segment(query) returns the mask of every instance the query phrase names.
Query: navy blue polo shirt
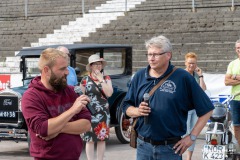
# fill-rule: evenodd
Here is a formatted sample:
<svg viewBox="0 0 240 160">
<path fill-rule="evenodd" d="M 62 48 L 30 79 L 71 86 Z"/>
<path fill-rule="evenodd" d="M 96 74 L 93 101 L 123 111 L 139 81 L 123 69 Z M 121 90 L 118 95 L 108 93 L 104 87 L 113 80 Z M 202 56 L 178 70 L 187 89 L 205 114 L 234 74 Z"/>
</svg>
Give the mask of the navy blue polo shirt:
<svg viewBox="0 0 240 160">
<path fill-rule="evenodd" d="M 200 117 L 212 110 L 214 108 L 209 98 L 201 88 L 194 78 L 186 71 L 184 69 L 178 68 L 154 93 L 150 98 L 150 102 L 151 112 L 148 117 L 149 121 L 149 124 L 144 124 L 144 120 L 143 116 L 139 117 L 136 125 L 136 129 L 140 135 L 146 138 L 150 138 L 155 141 L 166 140 L 167 138 L 176 137 L 182 136 L 186 134 L 186 123 L 189 109 L 196 109 L 196 112 L 199 118 Z M 150 66 L 140 70 L 135 74 L 133 78 L 129 89 L 125 97 L 123 105 L 123 112 L 126 113 L 126 111 L 129 106 L 133 106 L 138 107 L 143 100 L 144 93 L 149 93 L 152 88 L 166 75 L 171 72 L 174 66 L 170 62 L 167 70 L 161 77 L 157 78 L 151 77 L 149 73 Z"/>
</svg>

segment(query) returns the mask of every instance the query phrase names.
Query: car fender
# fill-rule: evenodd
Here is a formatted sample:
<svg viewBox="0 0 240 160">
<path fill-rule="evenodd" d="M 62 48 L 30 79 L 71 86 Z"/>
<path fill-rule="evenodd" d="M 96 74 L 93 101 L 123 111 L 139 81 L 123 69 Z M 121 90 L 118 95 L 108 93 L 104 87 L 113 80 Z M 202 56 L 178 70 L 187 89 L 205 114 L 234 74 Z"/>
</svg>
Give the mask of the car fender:
<svg viewBox="0 0 240 160">
<path fill-rule="evenodd" d="M 114 100 L 112 102 L 110 109 L 111 120 L 111 124 L 116 125 L 118 125 L 121 111 L 121 105 L 122 101 L 124 98 L 126 94 L 126 92 L 120 92 L 116 97 L 115 95 L 116 99 L 115 97 Z"/>
</svg>

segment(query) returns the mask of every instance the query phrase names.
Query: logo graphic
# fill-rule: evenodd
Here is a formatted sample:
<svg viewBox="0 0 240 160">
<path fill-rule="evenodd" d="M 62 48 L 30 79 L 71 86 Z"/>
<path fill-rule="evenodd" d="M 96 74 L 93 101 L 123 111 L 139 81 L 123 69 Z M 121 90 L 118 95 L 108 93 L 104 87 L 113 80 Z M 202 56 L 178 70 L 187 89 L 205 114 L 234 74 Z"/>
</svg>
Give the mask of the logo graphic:
<svg viewBox="0 0 240 160">
<path fill-rule="evenodd" d="M 170 80 L 166 80 L 161 86 L 159 89 L 160 89 L 160 91 L 172 93 L 176 92 L 176 86 L 174 82 Z"/>
<path fill-rule="evenodd" d="M 4 99 L 3 104 L 5 106 L 12 105 L 12 103 L 13 103 L 11 99 Z"/>
</svg>

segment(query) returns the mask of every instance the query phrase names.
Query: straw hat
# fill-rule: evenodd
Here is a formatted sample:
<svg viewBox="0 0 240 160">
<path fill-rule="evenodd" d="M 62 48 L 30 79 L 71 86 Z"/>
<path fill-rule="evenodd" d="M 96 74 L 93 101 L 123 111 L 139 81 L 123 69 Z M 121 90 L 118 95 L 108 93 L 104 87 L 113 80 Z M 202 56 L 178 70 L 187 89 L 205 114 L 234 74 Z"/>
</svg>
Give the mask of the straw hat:
<svg viewBox="0 0 240 160">
<path fill-rule="evenodd" d="M 91 71 L 90 64 L 96 62 L 102 62 L 102 68 L 104 68 L 105 67 L 107 63 L 104 59 L 99 57 L 99 55 L 95 54 L 91 55 L 88 59 L 88 63 L 89 62 L 86 66 L 86 70 L 89 71 Z"/>
</svg>

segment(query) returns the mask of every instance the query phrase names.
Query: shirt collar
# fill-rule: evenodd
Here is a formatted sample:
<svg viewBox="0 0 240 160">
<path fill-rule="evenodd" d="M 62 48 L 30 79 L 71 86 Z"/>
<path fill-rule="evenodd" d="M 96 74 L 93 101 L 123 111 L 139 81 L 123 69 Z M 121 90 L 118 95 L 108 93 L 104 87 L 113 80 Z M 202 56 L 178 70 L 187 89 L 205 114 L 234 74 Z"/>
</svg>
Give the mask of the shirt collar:
<svg viewBox="0 0 240 160">
<path fill-rule="evenodd" d="M 169 60 L 169 64 L 167 70 L 163 73 L 165 74 L 161 75 L 159 78 L 151 77 L 149 74 L 150 66 L 149 64 L 145 70 L 145 77 L 147 80 L 156 79 L 161 79 L 165 77 L 167 75 L 172 71 L 174 67 Z"/>
</svg>

